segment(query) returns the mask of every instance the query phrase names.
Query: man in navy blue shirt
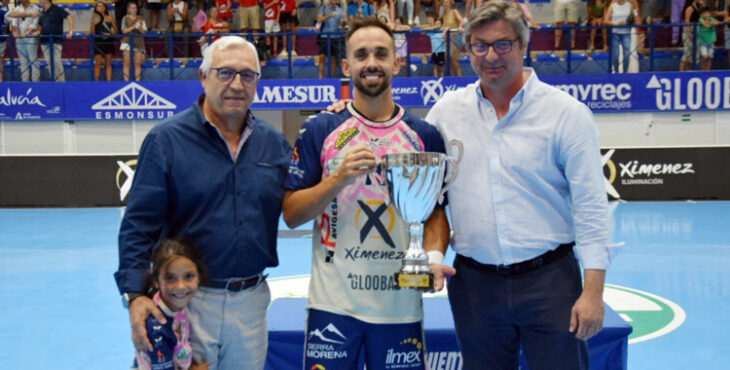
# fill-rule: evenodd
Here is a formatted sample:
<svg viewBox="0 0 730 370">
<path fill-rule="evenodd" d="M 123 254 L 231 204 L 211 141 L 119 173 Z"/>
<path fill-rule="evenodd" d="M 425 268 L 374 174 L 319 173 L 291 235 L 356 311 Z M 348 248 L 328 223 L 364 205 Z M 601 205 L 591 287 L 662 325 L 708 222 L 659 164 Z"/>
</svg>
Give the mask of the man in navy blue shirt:
<svg viewBox="0 0 730 370">
<path fill-rule="evenodd" d="M 120 265 L 115 278 L 124 303 L 129 307 L 133 342 L 137 350 L 152 349 L 145 328 L 145 320 L 151 314 L 161 322 L 167 321 L 152 300 L 143 295 L 144 276 L 149 267 L 152 250 L 159 241 L 167 237 L 185 237 L 199 247 L 210 277 L 195 294 L 188 308 L 191 317 L 193 354 L 197 363 L 208 362 L 211 368 L 224 369 L 263 368 L 267 346 L 266 310 L 270 300 L 270 292 L 262 270 L 278 265 L 276 241 L 291 148 L 282 134 L 266 123 L 255 118 L 249 108 L 254 99 L 260 71 L 259 60 L 254 46 L 239 36 L 227 36 L 216 41 L 204 51 L 199 74 L 205 93 L 191 108 L 156 125 L 146 137 L 142 145 L 129 199 L 119 234 Z"/>
<path fill-rule="evenodd" d="M 41 48 L 48 64 L 50 79 L 57 81 L 65 81 L 65 75 L 62 63 L 62 58 L 63 20 L 66 19 L 69 25 L 69 29 L 67 34 L 67 38 L 71 38 L 74 31 L 74 17 L 64 9 L 52 3 L 52 0 L 40 0 L 40 4 L 43 11 L 39 19 Z"/>
</svg>

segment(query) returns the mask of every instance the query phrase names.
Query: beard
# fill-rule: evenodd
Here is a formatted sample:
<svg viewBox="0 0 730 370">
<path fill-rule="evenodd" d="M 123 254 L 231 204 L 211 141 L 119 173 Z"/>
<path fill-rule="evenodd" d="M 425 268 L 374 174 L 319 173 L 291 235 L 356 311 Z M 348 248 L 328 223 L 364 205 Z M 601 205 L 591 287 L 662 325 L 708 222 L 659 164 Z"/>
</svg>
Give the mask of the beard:
<svg viewBox="0 0 730 370">
<path fill-rule="evenodd" d="M 356 89 L 362 94 L 369 97 L 377 97 L 389 88 L 391 81 L 390 77 L 385 74 L 382 70 L 373 68 L 373 69 L 366 70 L 362 71 L 358 77 L 354 79 L 354 84 Z M 377 85 L 366 85 L 365 79 L 361 75 L 366 72 L 380 72 L 383 76 L 383 80 Z"/>
</svg>

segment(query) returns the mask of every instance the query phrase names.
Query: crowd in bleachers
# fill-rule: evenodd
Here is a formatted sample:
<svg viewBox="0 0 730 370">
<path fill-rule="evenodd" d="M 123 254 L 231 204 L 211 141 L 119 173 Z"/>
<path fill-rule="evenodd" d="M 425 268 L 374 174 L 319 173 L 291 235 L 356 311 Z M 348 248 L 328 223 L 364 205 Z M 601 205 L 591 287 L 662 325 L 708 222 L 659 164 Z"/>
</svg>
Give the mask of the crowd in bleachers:
<svg viewBox="0 0 730 370">
<path fill-rule="evenodd" d="M 348 22 L 357 17 L 375 17 L 388 24 L 396 34 L 396 53 L 406 67 L 402 73 L 406 75 L 460 75 L 471 72 L 461 31 L 471 9 L 483 0 L 139 0 L 99 0 L 94 3 L 55 4 L 50 0 L 0 0 L 0 79 L 11 81 L 65 80 L 70 69 L 79 70 L 87 67 L 88 73 L 75 73 L 72 79 L 116 80 L 142 79 L 146 68 L 194 68 L 199 64 L 202 49 L 222 34 L 241 34 L 256 44 L 263 66 L 288 69 L 291 78 L 291 66 L 316 69 L 318 77 L 338 77 L 339 59 L 344 51 L 343 38 Z M 575 63 L 604 60 L 604 72 L 627 72 L 647 70 L 643 65 L 632 70 L 628 62 L 632 54 L 637 60 L 652 59 L 651 69 L 661 68 L 652 58 L 669 57 L 679 70 L 723 68 L 730 66 L 730 28 L 727 23 L 729 6 L 723 0 L 577 0 L 520 0 L 520 4 L 533 31 L 527 58 L 528 63 L 568 63 L 567 73 L 575 72 Z M 170 71 L 169 78 L 181 77 Z"/>
</svg>

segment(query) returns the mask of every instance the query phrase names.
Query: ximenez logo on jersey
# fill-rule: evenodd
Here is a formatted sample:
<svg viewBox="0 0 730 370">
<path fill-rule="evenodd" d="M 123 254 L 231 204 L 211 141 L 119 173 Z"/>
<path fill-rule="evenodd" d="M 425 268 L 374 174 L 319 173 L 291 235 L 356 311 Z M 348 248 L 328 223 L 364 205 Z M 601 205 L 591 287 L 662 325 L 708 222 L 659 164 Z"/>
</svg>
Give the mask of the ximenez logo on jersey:
<svg viewBox="0 0 730 370">
<path fill-rule="evenodd" d="M 386 354 L 385 369 L 403 369 L 421 367 L 422 365 L 422 355 L 423 345 L 418 338 L 406 338 L 400 342 L 398 348 L 389 348 Z"/>
<path fill-rule="evenodd" d="M 174 111 L 177 107 L 175 104 L 136 83 L 132 82 L 99 101 L 91 107 L 95 115 L 95 119 L 104 120 L 130 120 L 137 119 L 144 120 L 163 119 L 174 115 Z"/>
</svg>

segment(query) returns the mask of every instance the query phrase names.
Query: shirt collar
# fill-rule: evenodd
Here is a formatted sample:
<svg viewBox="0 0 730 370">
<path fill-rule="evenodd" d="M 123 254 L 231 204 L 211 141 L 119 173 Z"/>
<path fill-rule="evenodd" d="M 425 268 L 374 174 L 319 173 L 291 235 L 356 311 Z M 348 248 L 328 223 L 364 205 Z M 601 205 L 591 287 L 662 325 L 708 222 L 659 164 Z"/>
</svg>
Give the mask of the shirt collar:
<svg viewBox="0 0 730 370">
<path fill-rule="evenodd" d="M 161 293 L 159 291 L 154 294 L 153 300 L 163 312 L 166 316 L 171 317 L 175 316 L 176 311 L 174 311 L 167 306 L 164 301 L 161 297 Z"/>
<path fill-rule="evenodd" d="M 516 107 L 522 104 L 526 96 L 529 97 L 530 92 L 534 91 L 533 87 L 539 80 L 533 68 L 529 67 L 523 67 L 523 73 L 528 73 L 529 75 L 527 81 L 523 85 L 516 95 L 511 99 L 510 103 L 510 107 Z M 480 81 L 478 80 L 475 84 L 475 91 L 479 100 L 485 101 L 490 103 L 483 94 L 483 91 L 481 90 Z"/>
<path fill-rule="evenodd" d="M 246 114 L 244 118 L 244 125 L 242 133 L 237 146 L 237 153 L 241 153 L 240 152 L 243 146 L 247 140 L 252 134 L 254 129 L 253 126 L 254 126 L 255 118 L 249 109 Z M 219 129 L 214 125 L 213 125 L 205 114 L 202 108 L 205 97 L 205 94 L 202 94 L 198 100 L 198 108 L 202 117 L 202 121 L 203 125 L 208 125 L 212 127 L 223 141 L 225 144 L 225 140 Z M 236 159 L 233 155 L 229 148 L 229 150 L 232 158 L 235 162 Z M 228 147 L 227 143 L 226 145 L 227 149 Z"/>
</svg>

